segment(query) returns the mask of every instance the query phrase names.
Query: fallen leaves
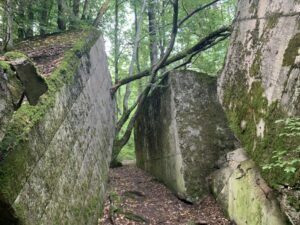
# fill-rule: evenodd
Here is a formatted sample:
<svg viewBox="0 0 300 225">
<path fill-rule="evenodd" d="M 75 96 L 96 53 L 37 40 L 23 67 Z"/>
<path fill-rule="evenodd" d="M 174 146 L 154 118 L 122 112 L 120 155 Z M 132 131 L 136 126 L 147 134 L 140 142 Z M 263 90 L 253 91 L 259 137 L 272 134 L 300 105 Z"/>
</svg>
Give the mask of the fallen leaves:
<svg viewBox="0 0 300 225">
<path fill-rule="evenodd" d="M 229 225 L 230 221 L 225 218 L 220 208 L 215 201 L 212 196 L 205 197 L 201 203 L 193 205 L 185 203 L 177 198 L 174 194 L 163 185 L 143 171 L 133 166 L 123 166 L 123 167 L 112 169 L 110 172 L 110 178 L 109 189 L 104 211 L 104 216 L 99 221 L 99 225 L 139 225 L 143 224 L 156 225 L 161 224 L 165 225 L 169 224 L 174 225 L 205 225 Z"/>
</svg>

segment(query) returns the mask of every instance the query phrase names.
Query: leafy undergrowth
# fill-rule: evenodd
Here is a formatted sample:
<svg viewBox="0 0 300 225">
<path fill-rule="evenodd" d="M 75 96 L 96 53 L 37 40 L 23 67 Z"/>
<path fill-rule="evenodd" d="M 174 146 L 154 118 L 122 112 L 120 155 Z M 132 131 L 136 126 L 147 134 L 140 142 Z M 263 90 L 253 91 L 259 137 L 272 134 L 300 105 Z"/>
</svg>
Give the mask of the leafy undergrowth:
<svg viewBox="0 0 300 225">
<path fill-rule="evenodd" d="M 110 178 L 109 189 L 105 205 L 103 218 L 99 220 L 99 225 L 134 225 L 145 224 L 154 225 L 161 224 L 184 225 L 194 225 L 198 224 L 217 225 L 228 225 L 231 223 L 224 216 L 221 210 L 212 197 L 210 196 L 205 197 L 199 204 L 191 205 L 180 200 L 175 196 L 163 185 L 154 178 L 150 176 L 143 171 L 133 166 L 124 166 L 110 170 Z"/>
<path fill-rule="evenodd" d="M 125 160 L 135 160 L 136 158 L 135 154 L 134 145 L 133 143 L 128 143 L 121 151 L 119 155 L 118 156 L 118 161 L 121 162 Z"/>
<path fill-rule="evenodd" d="M 83 37 L 87 35 L 88 30 L 83 30 L 79 31 L 71 31 L 63 33 L 52 34 L 45 37 L 38 37 L 27 40 L 20 42 L 16 45 L 14 50 L 22 52 L 26 54 L 33 61 L 35 65 L 38 69 L 41 74 L 46 77 L 50 75 L 60 64 L 64 56 L 64 53 L 73 47 L 76 42 L 78 41 L 79 37 Z"/>
</svg>

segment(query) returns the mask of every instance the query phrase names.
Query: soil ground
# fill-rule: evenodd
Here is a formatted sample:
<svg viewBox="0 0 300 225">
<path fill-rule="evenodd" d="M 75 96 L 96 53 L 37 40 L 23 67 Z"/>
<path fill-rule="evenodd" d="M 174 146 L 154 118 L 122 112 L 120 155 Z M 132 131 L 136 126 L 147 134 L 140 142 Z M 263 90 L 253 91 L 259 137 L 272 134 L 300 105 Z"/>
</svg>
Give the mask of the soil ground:
<svg viewBox="0 0 300 225">
<path fill-rule="evenodd" d="M 103 218 L 99 220 L 99 225 L 136 225 L 143 224 L 156 225 L 160 224 L 183 225 L 195 225 L 199 224 L 206 225 L 231 225 L 230 221 L 226 219 L 220 208 L 212 196 L 207 196 L 203 198 L 201 202 L 193 205 L 184 202 L 180 200 L 169 190 L 165 186 L 148 174 L 132 165 L 127 165 L 122 167 L 111 169 L 110 174 L 108 195 L 106 199 Z"/>
</svg>

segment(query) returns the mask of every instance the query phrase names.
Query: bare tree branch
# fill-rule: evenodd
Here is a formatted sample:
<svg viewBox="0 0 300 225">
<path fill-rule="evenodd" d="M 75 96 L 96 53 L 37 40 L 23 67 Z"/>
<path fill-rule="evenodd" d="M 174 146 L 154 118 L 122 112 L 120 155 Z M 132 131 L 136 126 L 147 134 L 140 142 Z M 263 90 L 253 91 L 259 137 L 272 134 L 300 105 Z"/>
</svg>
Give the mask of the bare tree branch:
<svg viewBox="0 0 300 225">
<path fill-rule="evenodd" d="M 187 56 L 192 54 L 196 52 L 198 53 L 207 49 L 207 46 L 211 47 L 212 46 L 218 43 L 219 43 L 219 39 L 224 40 L 223 37 L 225 37 L 226 38 L 230 36 L 231 32 L 231 28 L 229 25 L 228 27 L 224 27 L 217 30 L 211 33 L 190 48 L 182 51 L 175 55 L 171 57 L 164 62 L 157 68 L 155 69 L 160 69 L 165 67 L 186 57 Z M 154 68 L 149 68 L 129 78 L 126 78 L 119 81 L 112 89 L 112 94 L 113 94 L 117 91 L 119 87 L 132 81 L 140 79 L 147 76 L 151 75 L 151 70 Z"/>
<path fill-rule="evenodd" d="M 207 8 L 220 1 L 221 0 L 215 0 L 207 4 L 199 6 L 199 7 L 194 10 L 185 17 L 180 21 L 179 20 L 178 27 L 181 27 L 184 22 L 185 22 L 191 17 L 195 14 Z"/>
</svg>

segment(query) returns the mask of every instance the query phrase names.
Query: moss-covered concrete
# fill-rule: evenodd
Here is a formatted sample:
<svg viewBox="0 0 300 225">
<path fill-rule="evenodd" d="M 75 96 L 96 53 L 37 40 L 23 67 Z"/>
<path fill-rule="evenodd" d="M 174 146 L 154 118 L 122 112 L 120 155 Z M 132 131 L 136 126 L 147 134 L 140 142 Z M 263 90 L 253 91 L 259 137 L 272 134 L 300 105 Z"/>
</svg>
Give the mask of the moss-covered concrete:
<svg viewBox="0 0 300 225">
<path fill-rule="evenodd" d="M 46 81 L 49 88 L 48 92 L 40 98 L 38 104 L 34 107 L 25 102 L 19 110 L 15 112 L 11 120 L 5 128 L 6 133 L 0 144 L 0 150 L 2 157 L 0 164 L 0 189 L 7 202 L 13 205 L 18 217 L 26 224 L 93 224 L 98 218 L 90 217 L 88 221 L 83 219 L 93 211 L 100 211 L 104 194 L 113 135 L 114 119 L 114 106 L 109 90 L 111 83 L 104 52 L 103 41 L 97 30 L 87 30 L 74 46 L 66 53 L 60 65 Z M 103 108 L 102 102 L 107 105 Z M 107 113 L 102 113 L 101 109 Z M 79 212 L 76 217 L 75 212 Z M 86 193 L 90 194 L 87 198 Z"/>
<path fill-rule="evenodd" d="M 228 54 L 224 69 L 219 79 L 219 86 L 218 91 L 220 100 L 225 110 L 232 129 L 249 155 L 255 162 L 267 183 L 273 188 L 282 191 L 279 187 L 283 184 L 287 184 L 295 189 L 299 188 L 300 180 L 300 169 L 293 173 L 287 173 L 282 169 L 262 170 L 266 164 L 276 161 L 273 157 L 275 153 L 284 150 L 288 152 L 300 145 L 300 140 L 296 137 L 283 137 L 279 135 L 285 130 L 282 124 L 275 123 L 276 120 L 300 115 L 299 106 L 300 97 L 299 92 L 300 84 L 298 80 L 299 74 L 298 64 L 299 60 L 299 23 L 297 13 L 298 2 L 292 1 L 288 3 L 284 1 L 257 1 L 257 17 L 252 17 L 246 9 L 252 7 L 248 1 L 240 1 L 238 7 L 240 14 L 232 36 Z M 290 160 L 294 157 L 287 153 L 286 160 Z M 279 7 L 280 3 L 284 7 Z"/>
<path fill-rule="evenodd" d="M 211 178 L 212 182 L 212 190 L 218 200 L 223 206 L 228 215 L 236 224 L 243 225 L 283 225 L 287 224 L 287 219 L 281 211 L 275 196 L 271 188 L 269 188 L 261 176 L 260 173 L 252 160 L 249 160 L 243 149 L 238 149 L 238 150 L 228 153 L 226 157 L 226 162 L 220 165 L 221 168 L 212 174 Z"/>
<path fill-rule="evenodd" d="M 294 36 L 289 42 L 288 46 L 284 54 L 283 65 L 284 66 L 293 66 L 295 64 L 295 60 L 298 55 L 300 55 L 299 53 L 300 43 L 300 33 L 298 33 L 294 35 Z"/>
</svg>

